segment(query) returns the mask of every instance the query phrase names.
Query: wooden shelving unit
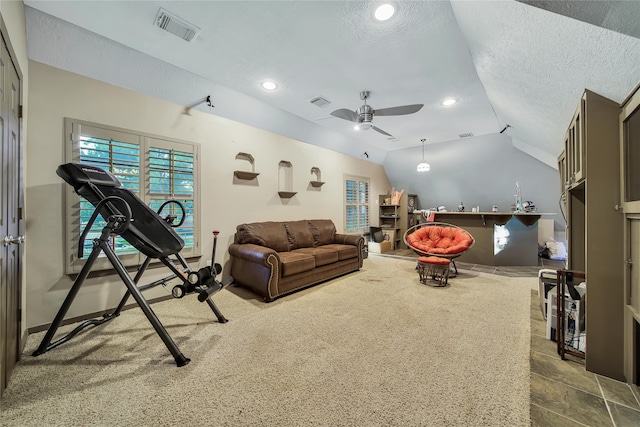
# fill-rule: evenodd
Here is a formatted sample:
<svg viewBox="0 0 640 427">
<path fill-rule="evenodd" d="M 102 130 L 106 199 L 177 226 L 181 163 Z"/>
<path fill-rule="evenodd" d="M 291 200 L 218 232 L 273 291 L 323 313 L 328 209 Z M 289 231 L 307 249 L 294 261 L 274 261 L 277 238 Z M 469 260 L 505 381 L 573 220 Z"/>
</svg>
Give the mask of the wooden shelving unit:
<svg viewBox="0 0 640 427">
<path fill-rule="evenodd" d="M 640 170 L 638 166 L 640 161 L 640 84 L 623 103 L 620 117 L 621 173 L 622 214 L 623 218 L 624 276 L 624 326 L 625 378 L 632 386 L 637 396 L 640 391 L 640 329 Z"/>
<path fill-rule="evenodd" d="M 567 242 L 568 250 L 567 269 L 586 272 L 588 295 L 586 302 L 586 370 L 624 382 L 623 316 L 624 286 L 623 217 L 615 207 L 621 204 L 620 173 L 619 117 L 621 110 L 619 104 L 586 89 L 565 135 L 565 151 L 559 156 L 558 160 L 567 225 Z"/>
<path fill-rule="evenodd" d="M 400 199 L 400 205 L 385 204 L 385 200 L 390 198 L 390 195 L 379 195 L 379 223 L 384 232 L 390 235 L 393 250 L 407 248 L 403 241 L 403 237 L 404 233 L 407 229 L 408 221 L 408 213 L 407 194 L 403 194 Z"/>
</svg>

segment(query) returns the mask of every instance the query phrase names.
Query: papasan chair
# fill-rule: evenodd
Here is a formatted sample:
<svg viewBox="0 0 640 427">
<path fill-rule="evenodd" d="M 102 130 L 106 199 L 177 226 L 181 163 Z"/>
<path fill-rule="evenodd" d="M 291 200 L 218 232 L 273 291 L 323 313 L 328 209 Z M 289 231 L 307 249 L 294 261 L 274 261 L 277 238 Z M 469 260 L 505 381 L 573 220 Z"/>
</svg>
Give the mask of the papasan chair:
<svg viewBox="0 0 640 427">
<path fill-rule="evenodd" d="M 458 257 L 474 245 L 475 241 L 472 235 L 467 231 L 462 228 L 452 224 L 436 222 L 426 222 L 417 224 L 407 229 L 403 237 L 405 244 L 419 255 L 428 257 L 432 256 L 449 259 L 453 265 L 454 269 L 454 275 L 458 274 L 454 259 Z"/>
</svg>

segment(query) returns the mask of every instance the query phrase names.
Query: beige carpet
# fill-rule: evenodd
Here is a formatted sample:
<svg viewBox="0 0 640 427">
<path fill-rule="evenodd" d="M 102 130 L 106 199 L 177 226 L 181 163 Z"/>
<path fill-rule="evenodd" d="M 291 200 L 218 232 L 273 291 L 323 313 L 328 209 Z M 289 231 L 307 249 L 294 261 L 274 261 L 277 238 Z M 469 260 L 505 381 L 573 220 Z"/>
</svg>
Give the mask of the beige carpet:
<svg viewBox="0 0 640 427">
<path fill-rule="evenodd" d="M 139 309 L 128 310 L 118 318 L 98 328 L 90 328 L 71 341 L 37 358 L 30 355 L 45 333 L 30 335 L 23 358 L 16 368 L 1 403 L 0 425 L 7 426 L 506 426 L 529 426 L 529 330 L 531 288 L 536 286 L 536 278 L 509 278 L 462 270 L 447 288 L 432 288 L 419 284 L 413 261 L 371 256 L 360 271 L 265 305 L 240 288 L 225 289 L 214 298 L 230 323 L 218 324 L 207 305 L 199 303 L 194 296 L 153 304 L 155 311 L 191 364 L 178 369 L 165 347 Z"/>
</svg>

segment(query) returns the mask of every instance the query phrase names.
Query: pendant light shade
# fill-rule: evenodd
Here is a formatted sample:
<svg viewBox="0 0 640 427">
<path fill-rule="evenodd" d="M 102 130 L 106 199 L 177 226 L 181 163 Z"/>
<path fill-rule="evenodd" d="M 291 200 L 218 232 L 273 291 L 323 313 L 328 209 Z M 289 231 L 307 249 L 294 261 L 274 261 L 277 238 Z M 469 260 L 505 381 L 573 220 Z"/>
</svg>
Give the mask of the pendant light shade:
<svg viewBox="0 0 640 427">
<path fill-rule="evenodd" d="M 426 139 L 421 139 L 423 147 L 422 148 L 422 162 L 417 165 L 417 172 L 427 172 L 431 169 L 429 164 L 425 162 L 424 155 L 424 146 Z"/>
</svg>

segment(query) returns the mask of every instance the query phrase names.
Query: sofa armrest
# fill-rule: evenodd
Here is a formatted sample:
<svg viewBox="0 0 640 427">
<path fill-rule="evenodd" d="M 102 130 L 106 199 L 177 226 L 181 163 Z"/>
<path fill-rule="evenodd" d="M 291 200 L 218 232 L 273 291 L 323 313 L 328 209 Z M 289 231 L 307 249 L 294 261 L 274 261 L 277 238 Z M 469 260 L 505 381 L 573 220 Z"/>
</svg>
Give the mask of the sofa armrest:
<svg viewBox="0 0 640 427">
<path fill-rule="evenodd" d="M 358 235 L 354 235 L 340 234 L 335 234 L 334 243 L 339 244 L 343 244 L 356 246 L 361 247 L 359 246 L 364 246 L 364 237 Z"/>
<path fill-rule="evenodd" d="M 269 266 L 267 261 L 269 256 L 273 254 L 279 262 L 279 256 L 273 249 L 250 243 L 240 244 L 234 243 L 229 246 L 228 251 L 230 255 L 239 258 L 262 265 Z"/>
</svg>

